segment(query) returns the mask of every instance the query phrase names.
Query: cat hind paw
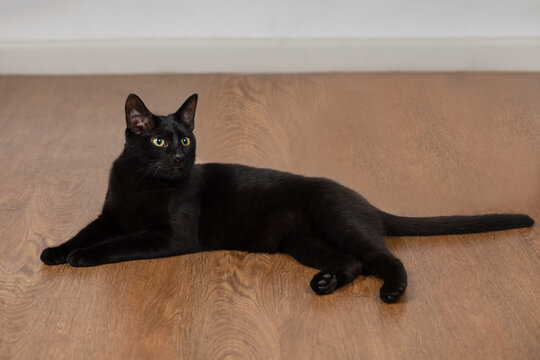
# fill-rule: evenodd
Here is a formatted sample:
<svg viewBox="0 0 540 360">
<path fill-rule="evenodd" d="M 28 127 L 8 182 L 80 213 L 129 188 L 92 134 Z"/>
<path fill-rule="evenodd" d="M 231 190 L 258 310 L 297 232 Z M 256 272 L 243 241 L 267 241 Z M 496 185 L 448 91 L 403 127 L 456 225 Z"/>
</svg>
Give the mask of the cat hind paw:
<svg viewBox="0 0 540 360">
<path fill-rule="evenodd" d="M 317 295 L 321 295 L 328 294 L 334 291 L 338 286 L 338 280 L 336 274 L 329 272 L 325 271 L 321 271 L 315 275 L 311 281 L 310 285 L 313 290 Z"/>
<path fill-rule="evenodd" d="M 384 284 L 380 290 L 380 296 L 382 300 L 386 303 L 394 303 L 398 301 L 404 293 L 406 288 L 405 285 L 395 284 Z"/>
</svg>

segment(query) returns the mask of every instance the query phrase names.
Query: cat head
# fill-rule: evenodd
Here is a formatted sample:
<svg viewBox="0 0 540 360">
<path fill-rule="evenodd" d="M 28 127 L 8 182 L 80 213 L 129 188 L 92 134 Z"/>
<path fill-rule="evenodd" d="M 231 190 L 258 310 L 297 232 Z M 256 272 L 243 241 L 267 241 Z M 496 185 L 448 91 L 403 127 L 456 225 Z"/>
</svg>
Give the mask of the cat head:
<svg viewBox="0 0 540 360">
<path fill-rule="evenodd" d="M 146 178 L 172 180 L 180 179 L 189 176 L 195 161 L 196 140 L 193 134 L 194 126 L 194 120 L 198 95 L 194 94 L 189 97 L 176 112 L 165 116 L 152 114 L 138 96 L 131 93 L 127 98 L 125 105 L 126 127 L 126 142 L 124 153 L 126 158 L 134 160 L 134 164 L 139 175 Z"/>
</svg>

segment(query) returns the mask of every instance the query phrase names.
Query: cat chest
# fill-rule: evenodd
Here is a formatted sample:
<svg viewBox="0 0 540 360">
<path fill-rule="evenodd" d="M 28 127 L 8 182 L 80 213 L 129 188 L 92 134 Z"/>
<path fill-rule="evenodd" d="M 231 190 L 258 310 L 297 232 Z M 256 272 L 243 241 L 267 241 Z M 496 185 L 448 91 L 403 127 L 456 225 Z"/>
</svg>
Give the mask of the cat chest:
<svg viewBox="0 0 540 360">
<path fill-rule="evenodd" d="M 169 205 L 170 199 L 166 194 L 154 193 L 135 193 L 128 196 L 124 196 L 120 202 L 116 206 L 117 220 L 122 228 L 129 232 L 136 232 L 146 230 L 152 227 L 158 227 L 167 226 L 170 222 L 170 216 Z"/>
</svg>

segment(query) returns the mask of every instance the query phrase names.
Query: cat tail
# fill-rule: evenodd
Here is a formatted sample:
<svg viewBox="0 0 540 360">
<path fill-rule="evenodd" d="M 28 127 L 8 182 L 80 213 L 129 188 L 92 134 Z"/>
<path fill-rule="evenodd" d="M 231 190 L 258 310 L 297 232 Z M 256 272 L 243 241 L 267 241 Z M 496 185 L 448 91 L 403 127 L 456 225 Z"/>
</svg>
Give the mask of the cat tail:
<svg viewBox="0 0 540 360">
<path fill-rule="evenodd" d="M 403 217 L 390 214 L 381 211 L 381 215 L 383 222 L 386 236 L 417 236 L 446 235 L 487 232 L 533 226 L 534 220 L 530 217 L 523 214 L 495 214 L 468 216 L 459 216 L 419 217 Z"/>
</svg>

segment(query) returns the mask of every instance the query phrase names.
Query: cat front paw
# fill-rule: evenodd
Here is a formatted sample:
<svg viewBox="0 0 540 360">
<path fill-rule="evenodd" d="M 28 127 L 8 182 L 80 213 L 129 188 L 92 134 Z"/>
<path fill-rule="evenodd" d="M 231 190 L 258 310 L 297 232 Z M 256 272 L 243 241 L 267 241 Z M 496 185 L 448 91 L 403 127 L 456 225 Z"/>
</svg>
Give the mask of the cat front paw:
<svg viewBox="0 0 540 360">
<path fill-rule="evenodd" d="M 67 255 L 64 250 L 59 247 L 51 247 L 43 250 L 40 256 L 41 261 L 46 264 L 49 265 L 56 265 L 63 264 L 67 262 Z"/>
<path fill-rule="evenodd" d="M 101 264 L 94 254 L 92 252 L 85 249 L 76 250 L 69 254 L 67 258 L 67 262 L 72 266 L 77 267 L 86 267 L 93 266 Z"/>
</svg>

